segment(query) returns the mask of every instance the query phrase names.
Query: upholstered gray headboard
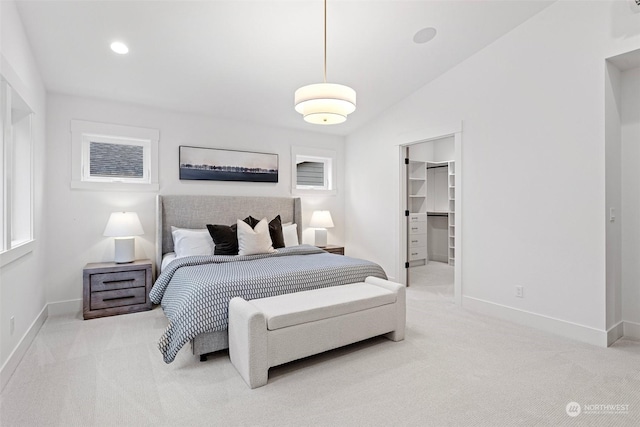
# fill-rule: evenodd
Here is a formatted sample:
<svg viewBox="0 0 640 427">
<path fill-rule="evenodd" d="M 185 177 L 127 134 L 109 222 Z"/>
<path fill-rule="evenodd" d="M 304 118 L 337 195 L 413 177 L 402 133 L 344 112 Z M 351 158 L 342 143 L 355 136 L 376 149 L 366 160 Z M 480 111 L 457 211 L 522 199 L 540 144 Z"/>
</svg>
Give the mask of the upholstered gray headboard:
<svg viewBox="0 0 640 427">
<path fill-rule="evenodd" d="M 271 197 L 215 196 L 206 195 L 202 196 L 184 195 L 157 195 L 156 240 L 156 270 L 158 275 L 163 254 L 173 251 L 173 242 L 171 234 L 171 225 L 182 228 L 201 229 L 206 228 L 206 224 L 223 224 L 230 225 L 235 223 L 237 219 L 243 219 L 250 215 L 256 218 L 266 217 L 269 221 L 279 214 L 283 223 L 290 222 L 298 224 L 297 228 L 299 241 L 302 241 L 301 236 L 301 202 L 299 198 Z"/>
</svg>

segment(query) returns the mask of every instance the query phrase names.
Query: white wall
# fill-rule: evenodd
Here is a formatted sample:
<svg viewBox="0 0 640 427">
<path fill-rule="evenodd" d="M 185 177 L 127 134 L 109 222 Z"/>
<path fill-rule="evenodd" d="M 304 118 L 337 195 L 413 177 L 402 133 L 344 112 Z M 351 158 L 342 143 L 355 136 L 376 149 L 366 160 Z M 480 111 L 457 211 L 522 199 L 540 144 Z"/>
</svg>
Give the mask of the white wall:
<svg viewBox="0 0 640 427">
<path fill-rule="evenodd" d="M 420 143 L 414 144 L 409 147 L 409 157 L 411 160 L 422 161 L 432 161 L 434 154 L 434 142 L 422 142 Z"/>
<path fill-rule="evenodd" d="M 434 156 L 432 160 L 436 162 L 450 161 L 455 159 L 455 150 L 454 137 L 452 136 L 433 141 L 432 143 L 434 147 Z"/>
<path fill-rule="evenodd" d="M 311 213 L 317 206 L 331 211 L 336 227 L 329 230 L 330 243 L 344 243 L 344 157 L 343 138 L 228 121 L 202 116 L 172 112 L 125 104 L 54 94 L 48 97 L 47 135 L 50 148 L 48 162 L 56 166 L 55 171 L 47 176 L 48 210 L 47 227 L 49 231 L 47 268 L 49 276 L 47 298 L 50 303 L 81 299 L 82 292 L 82 267 L 89 262 L 109 261 L 113 259 L 113 240 L 102 236 L 109 214 L 114 211 L 125 209 L 138 212 L 146 235 L 136 238 L 136 257 L 154 259 L 155 231 L 155 192 L 121 192 L 74 190 L 70 189 L 71 167 L 70 119 L 75 119 L 160 129 L 159 154 L 160 194 L 201 194 L 291 197 L 291 145 L 336 150 L 338 162 L 338 196 L 303 197 L 303 227 L 307 228 Z M 279 180 L 278 184 L 237 182 L 180 181 L 178 177 L 178 154 L 180 145 L 188 145 L 275 153 L 279 155 Z M 307 243 L 313 243 L 313 231 L 308 229 L 302 239 Z"/>
<path fill-rule="evenodd" d="M 347 242 L 352 254 L 379 262 L 392 276 L 401 274 L 397 259 L 399 235 L 399 144 L 408 143 L 407 135 L 427 134 L 463 120 L 462 149 L 463 192 L 455 195 L 465 203 L 462 219 L 462 289 L 464 306 L 484 307 L 495 314 L 570 335 L 577 332 L 580 339 L 601 344 L 605 327 L 605 235 L 604 58 L 640 47 L 640 15 L 631 15 L 626 3 L 558 1 L 469 59 L 426 86 L 347 139 Z M 525 298 L 515 298 L 515 285 L 523 286 Z"/>
<path fill-rule="evenodd" d="M 622 72 L 621 77 L 621 118 L 622 140 L 622 214 L 622 321 L 635 323 L 636 336 L 640 339 L 640 295 L 640 232 L 640 95 L 640 67 Z"/>
<path fill-rule="evenodd" d="M 0 269 L 0 367 L 0 388 L 5 385 L 9 377 L 39 326 L 38 319 L 44 319 L 46 312 L 45 285 L 47 281 L 45 266 L 45 252 L 46 230 L 44 223 L 46 212 L 44 201 L 44 189 L 45 173 L 47 166 L 45 152 L 45 105 L 46 93 L 14 3 L 10 1 L 1 1 L 0 6 L 0 46 L 2 74 L 11 79 L 10 84 L 17 90 L 35 112 L 33 124 L 34 150 L 34 228 L 35 242 L 33 251 Z M 15 329 L 13 334 L 10 333 L 9 318 L 15 316 Z"/>
</svg>

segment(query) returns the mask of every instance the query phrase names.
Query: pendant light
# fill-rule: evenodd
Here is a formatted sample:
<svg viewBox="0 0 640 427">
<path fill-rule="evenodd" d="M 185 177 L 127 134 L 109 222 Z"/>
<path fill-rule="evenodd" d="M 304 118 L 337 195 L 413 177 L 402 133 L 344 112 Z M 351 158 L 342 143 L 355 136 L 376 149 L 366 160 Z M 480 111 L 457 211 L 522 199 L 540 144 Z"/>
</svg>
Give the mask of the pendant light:
<svg viewBox="0 0 640 427">
<path fill-rule="evenodd" d="M 336 124 L 346 121 L 347 115 L 356 110 L 356 92 L 348 86 L 326 82 L 327 35 L 327 13 L 326 0 L 324 0 L 324 79 L 323 83 L 319 83 L 307 85 L 300 88 L 295 92 L 295 110 L 299 113 L 303 115 L 305 121 L 315 124 L 323 124 L 325 125 Z"/>
</svg>

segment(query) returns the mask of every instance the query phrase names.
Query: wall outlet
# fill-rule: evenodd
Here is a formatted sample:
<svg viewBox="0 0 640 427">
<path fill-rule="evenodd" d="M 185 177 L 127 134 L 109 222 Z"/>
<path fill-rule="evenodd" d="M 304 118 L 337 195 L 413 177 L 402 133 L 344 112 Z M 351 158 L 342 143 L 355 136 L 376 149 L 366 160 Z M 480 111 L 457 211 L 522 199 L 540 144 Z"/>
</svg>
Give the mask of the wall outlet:
<svg viewBox="0 0 640 427">
<path fill-rule="evenodd" d="M 524 298 L 524 290 L 523 286 L 516 286 L 515 289 L 515 296 L 520 298 Z"/>
<path fill-rule="evenodd" d="M 12 316 L 10 318 L 10 334 L 13 335 L 15 328 L 15 318 L 16 317 Z"/>
</svg>

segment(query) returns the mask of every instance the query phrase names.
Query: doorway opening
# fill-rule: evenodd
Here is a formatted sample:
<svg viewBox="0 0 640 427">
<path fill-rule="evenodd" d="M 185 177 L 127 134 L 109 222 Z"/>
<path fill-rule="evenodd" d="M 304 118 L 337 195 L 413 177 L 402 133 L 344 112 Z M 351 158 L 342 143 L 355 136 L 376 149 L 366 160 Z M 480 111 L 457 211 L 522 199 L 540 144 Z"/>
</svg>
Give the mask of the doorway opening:
<svg viewBox="0 0 640 427">
<path fill-rule="evenodd" d="M 637 261 L 640 256 L 640 187 L 640 104 L 637 94 L 640 89 L 640 49 L 605 59 L 605 177 L 606 191 L 605 195 L 606 247 L 606 328 L 608 332 L 608 345 L 623 337 L 640 340 L 640 266 Z"/>
<path fill-rule="evenodd" d="M 400 146 L 400 159 L 402 164 L 401 191 L 401 201 L 402 219 L 400 248 L 404 273 L 400 275 L 406 285 L 424 291 L 426 296 L 461 304 L 461 222 L 460 218 L 461 150 L 461 134 L 457 132 L 411 143 Z"/>
</svg>

